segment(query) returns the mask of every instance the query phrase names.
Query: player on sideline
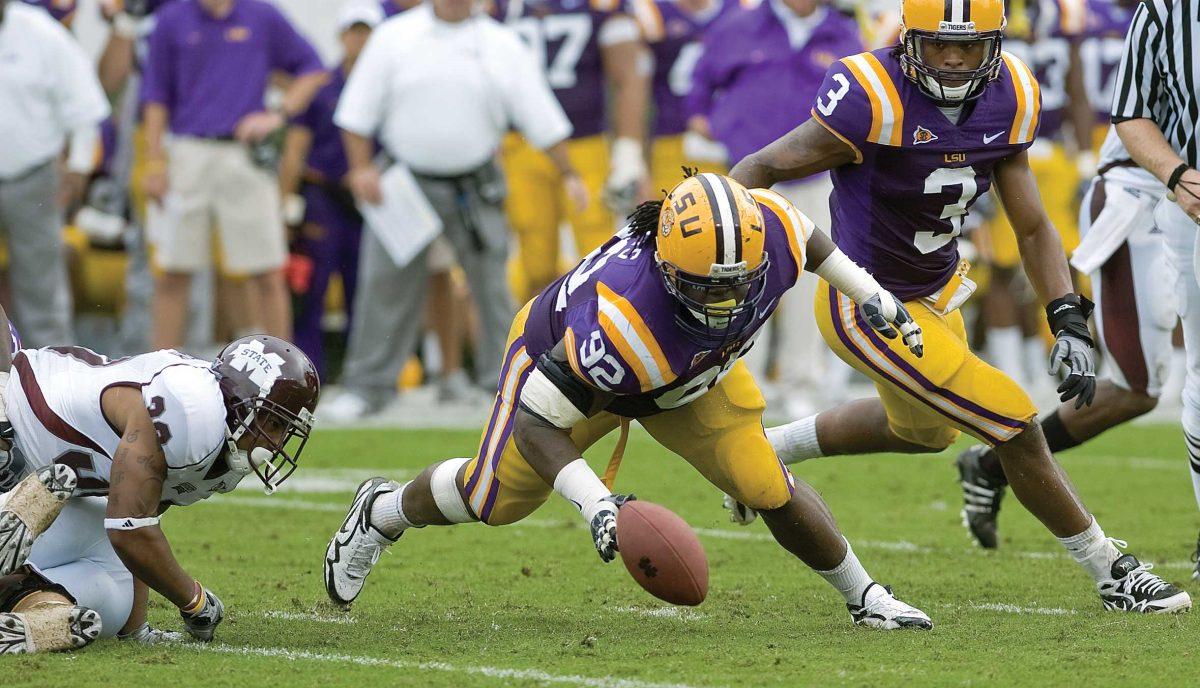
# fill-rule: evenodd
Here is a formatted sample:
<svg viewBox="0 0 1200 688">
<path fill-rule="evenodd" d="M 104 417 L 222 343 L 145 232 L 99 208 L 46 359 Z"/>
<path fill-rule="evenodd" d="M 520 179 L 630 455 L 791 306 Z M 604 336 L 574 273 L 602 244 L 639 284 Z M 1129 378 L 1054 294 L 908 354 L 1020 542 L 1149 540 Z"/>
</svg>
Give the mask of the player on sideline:
<svg viewBox="0 0 1200 688">
<path fill-rule="evenodd" d="M 774 454 L 761 426 L 764 399 L 740 358 L 750 349 L 764 322 L 803 269 L 810 269 L 855 296 L 864 317 L 883 337 L 901 337 L 907 349 L 921 355 L 921 333 L 895 298 L 841 252 L 782 196 L 767 190 L 749 191 L 725 177 L 707 172 L 684 179 L 664 200 L 642 203 L 624 228 L 518 312 L 511 328 L 499 394 L 475 459 L 452 459 L 434 464 L 404 486 L 380 477 L 362 482 L 341 527 L 329 543 L 324 566 L 327 593 L 336 604 L 352 604 L 382 551 L 410 528 L 481 521 L 495 526 L 525 519 L 555 491 L 578 507 L 603 562 L 616 557 L 616 510 L 628 498 L 611 492 L 580 455 L 607 433 L 634 418 L 664 446 L 683 457 L 708 480 L 760 509 L 778 542 L 820 574 L 843 595 L 854 623 L 884 629 L 933 627 L 928 615 L 902 602 L 868 576 L 820 497 L 805 483 L 795 480 Z"/>
<path fill-rule="evenodd" d="M 210 641 L 225 612 L 221 600 L 179 566 L 159 525 L 161 514 L 172 505 L 185 506 L 233 488 L 253 472 L 271 492 L 294 471 L 310 431 L 320 383 L 312 363 L 292 344 L 264 334 L 235 340 L 213 361 L 200 360 L 167 349 L 112 361 L 80 346 L 25 349 L 13 355 L 5 341 L 0 346 L 5 452 L 0 453 L 0 484 L 20 480 L 0 501 L 0 654 L 76 649 L 104 635 L 150 643 L 182 635 L 154 630 L 146 622 L 147 585 L 179 607 L 186 631 L 197 640 Z"/>
<path fill-rule="evenodd" d="M 1015 382 L 977 357 L 968 348 L 959 307 L 974 289 L 958 256 L 956 238 L 969 207 L 994 181 L 1017 237 L 1025 269 L 1044 304 L 1056 343 L 1050 355 L 1050 370 L 1068 373 L 1059 389 L 1062 401 L 1090 402 L 1095 391 L 1094 346 L 1086 323 L 1092 304 L 1074 294 L 1061 242 L 1041 203 L 1025 152 L 1037 134 L 1040 102 L 1037 81 L 1026 65 L 1000 49 L 1005 20 L 1002 0 L 903 0 L 901 44 L 845 58 L 830 67 L 809 121 L 737 165 L 730 174 L 751 189 L 831 169 L 834 177 L 833 235 L 837 244 L 904 302 L 923 331 L 931 355 L 921 358 L 876 336 L 834 284 L 820 287 L 815 309 L 824 338 L 840 357 L 875 381 L 880 398 L 861 399 L 772 430 L 767 435 L 786 464 L 822 456 L 884 452 L 924 453 L 945 450 L 963 430 L 994 448 L 1017 498 L 1052 532 L 1094 580 L 1106 609 L 1145 612 L 1171 612 L 1191 608 L 1190 595 L 1156 576 L 1104 534 L 1049 451 L 1031 400 Z"/>
</svg>

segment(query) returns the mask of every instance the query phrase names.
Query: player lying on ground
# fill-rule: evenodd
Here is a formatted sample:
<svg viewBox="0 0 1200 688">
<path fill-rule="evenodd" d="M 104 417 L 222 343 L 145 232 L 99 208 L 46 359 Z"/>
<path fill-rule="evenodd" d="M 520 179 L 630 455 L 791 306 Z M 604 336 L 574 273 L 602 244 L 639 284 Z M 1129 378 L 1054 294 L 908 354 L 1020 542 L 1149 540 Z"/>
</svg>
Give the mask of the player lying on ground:
<svg viewBox="0 0 1200 688">
<path fill-rule="evenodd" d="M 773 430 L 768 436 L 781 459 L 788 463 L 823 456 L 885 452 L 934 453 L 949 447 L 963 430 L 994 448 L 1017 497 L 1060 541 L 1095 581 L 1106 609 L 1165 613 L 1190 608 L 1189 594 L 1157 577 L 1104 534 L 1049 451 L 1031 400 L 1016 383 L 969 351 L 959 307 L 974 290 L 959 259 L 956 239 L 969 206 L 994 182 L 1017 237 L 1024 267 L 1044 304 L 1056 342 L 1050 357 L 1051 372 L 1063 369 L 1068 374 L 1059 389 L 1062 401 L 1090 402 L 1095 392 L 1094 349 L 1087 323 L 1091 304 L 1074 294 L 1062 245 L 1042 206 L 1025 153 L 1036 135 L 1040 101 L 1036 79 L 1022 62 L 999 49 L 1004 20 L 1002 0 L 902 0 L 902 44 L 845 58 L 830 67 L 808 122 L 736 165 L 731 175 L 751 188 L 831 170 L 834 183 L 833 237 L 838 245 L 904 303 L 923 330 L 930 354 L 922 359 L 876 335 L 836 285 L 820 286 L 815 311 L 824 338 L 843 360 L 874 380 L 880 397 L 858 400 Z"/>
<path fill-rule="evenodd" d="M 618 550 L 614 517 L 626 497 L 611 493 L 580 454 L 611 431 L 635 418 L 662 445 L 680 455 L 712 483 L 760 509 L 778 542 L 816 571 L 842 593 L 855 623 L 886 629 L 933 626 L 926 614 L 896 599 L 886 587 L 873 582 L 838 529 L 826 505 L 810 487 L 792 477 L 773 452 L 761 426 L 764 399 L 740 358 L 748 351 L 783 294 L 793 286 L 801 270 L 811 269 L 855 296 L 865 319 L 885 337 L 902 338 L 907 349 L 921 355 L 921 335 L 904 308 L 782 197 L 770 191 L 749 191 L 721 175 L 701 174 L 684 179 L 663 202 L 644 203 L 631 217 L 633 221 L 522 309 L 512 324 L 499 392 L 477 456 L 438 462 L 404 485 L 375 477 L 359 487 L 344 523 L 329 544 L 324 568 L 327 590 L 332 601 L 346 606 L 355 600 L 381 552 L 410 528 L 481 521 L 490 525 L 506 525 L 527 517 L 555 491 L 578 507 L 603 561 L 612 561 Z"/>
<path fill-rule="evenodd" d="M 172 505 L 185 506 L 232 488 L 253 472 L 271 492 L 292 473 L 308 437 L 320 385 L 313 364 L 293 344 L 258 334 L 231 342 L 214 362 L 164 350 L 111 361 L 81 346 L 0 352 L 5 435 L 12 447 L 0 457 L 0 487 L 13 485 L 0 502 L 0 654 L 80 648 L 98 637 L 116 635 L 149 643 L 181 635 L 152 630 L 146 622 L 147 585 L 179 608 L 186 631 L 197 639 L 210 641 L 224 614 L 222 601 L 181 567 L 159 525 L 160 515 Z"/>
</svg>

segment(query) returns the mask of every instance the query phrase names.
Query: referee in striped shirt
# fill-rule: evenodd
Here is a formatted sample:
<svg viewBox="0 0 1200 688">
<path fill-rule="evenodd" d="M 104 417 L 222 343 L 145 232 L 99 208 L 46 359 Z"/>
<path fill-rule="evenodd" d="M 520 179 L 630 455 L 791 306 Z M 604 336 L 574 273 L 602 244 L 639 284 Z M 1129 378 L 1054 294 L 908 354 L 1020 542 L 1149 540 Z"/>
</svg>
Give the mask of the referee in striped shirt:
<svg viewBox="0 0 1200 688">
<path fill-rule="evenodd" d="M 1200 152 L 1200 100 L 1197 93 L 1200 77 L 1200 0 L 1143 0 L 1134 14 L 1118 74 L 1111 113 L 1118 135 L 1135 162 L 1167 185 L 1169 193 L 1155 208 L 1154 221 L 1165 237 L 1169 263 L 1175 268 L 1174 283 L 1187 355 L 1187 373 L 1183 396 L 1182 424 L 1189 454 L 1192 481 L 1198 505 L 1200 501 L 1200 284 L 1195 273 L 1197 242 L 1200 220 L 1200 173 L 1196 169 Z M 1154 313 L 1137 313 L 1136 318 L 1160 317 Z M 1200 560 L 1192 576 L 1200 580 Z M 1200 558 L 1200 537 L 1196 555 Z"/>
<path fill-rule="evenodd" d="M 1197 169 L 1200 141 L 1200 103 L 1196 93 L 1200 70 L 1200 0 L 1144 0 L 1135 12 L 1126 41 L 1125 54 L 1119 68 L 1111 115 L 1119 136 L 1135 162 L 1166 184 L 1180 211 L 1173 214 L 1200 224 L 1200 173 Z"/>
</svg>

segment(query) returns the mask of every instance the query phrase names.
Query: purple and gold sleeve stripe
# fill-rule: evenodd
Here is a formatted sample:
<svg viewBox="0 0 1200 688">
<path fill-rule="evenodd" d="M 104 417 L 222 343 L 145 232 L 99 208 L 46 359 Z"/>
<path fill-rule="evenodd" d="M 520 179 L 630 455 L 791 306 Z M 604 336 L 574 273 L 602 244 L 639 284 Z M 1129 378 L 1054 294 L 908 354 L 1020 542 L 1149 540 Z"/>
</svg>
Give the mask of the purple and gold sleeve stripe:
<svg viewBox="0 0 1200 688">
<path fill-rule="evenodd" d="M 815 224 L 789 201 L 778 193 L 767 189 L 753 189 L 749 191 L 753 198 L 777 217 L 787 232 L 787 236 L 790 253 L 797 267 L 797 272 L 803 272 L 806 258 L 805 250 L 809 239 L 815 228 Z"/>
<path fill-rule="evenodd" d="M 863 319 L 854 302 L 831 287 L 827 287 L 830 293 L 830 315 L 836 334 L 847 350 L 878 375 L 916 400 L 983 440 L 998 444 L 1013 438 L 1027 426 L 1029 420 L 1010 418 L 987 409 L 931 381 L 901 355 L 894 351 Z"/>
<path fill-rule="evenodd" d="M 596 284 L 599 324 L 605 335 L 614 345 L 621 356 L 637 377 L 642 393 L 664 387 L 675 380 L 676 376 L 663 350 L 641 316 L 633 305 L 602 282 Z"/>
<path fill-rule="evenodd" d="M 1010 145 L 1025 144 L 1033 141 L 1037 133 L 1041 107 L 1040 87 L 1034 75 L 1027 65 L 1018 58 L 1007 52 L 1003 52 L 1003 59 L 1009 71 L 1016 101 L 1016 107 L 1008 141 Z"/>
<path fill-rule="evenodd" d="M 896 147 L 901 146 L 903 141 L 904 111 L 900 96 L 891 77 L 875 55 L 869 52 L 845 57 L 841 61 L 846 66 L 867 94 L 872 114 L 871 127 L 867 136 L 867 140 L 874 143 Z"/>
</svg>

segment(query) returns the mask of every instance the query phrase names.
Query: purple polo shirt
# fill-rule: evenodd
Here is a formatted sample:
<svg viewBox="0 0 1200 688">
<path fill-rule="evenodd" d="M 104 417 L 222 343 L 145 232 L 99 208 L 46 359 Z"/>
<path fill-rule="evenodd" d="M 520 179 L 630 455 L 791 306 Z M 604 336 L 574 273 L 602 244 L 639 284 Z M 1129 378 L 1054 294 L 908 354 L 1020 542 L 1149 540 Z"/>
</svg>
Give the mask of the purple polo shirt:
<svg viewBox="0 0 1200 688">
<path fill-rule="evenodd" d="M 312 133 L 312 144 L 307 162 L 308 168 L 317 173 L 327 181 L 336 184 L 348 173 L 348 166 L 342 141 L 341 130 L 333 123 L 333 116 L 346 81 L 340 65 L 330 69 L 330 80 L 317 94 L 307 110 L 293 120 L 293 124 L 304 127 Z"/>
<path fill-rule="evenodd" d="M 298 76 L 324 70 L 315 50 L 274 6 L 263 0 L 236 0 L 231 13 L 223 19 L 214 19 L 194 0 L 174 0 L 157 12 L 157 23 L 149 39 L 141 96 L 142 104 L 154 103 L 166 106 L 170 114 L 170 131 L 175 134 L 207 138 L 225 138 L 232 135 L 239 120 L 247 114 L 263 110 L 263 99 L 271 72 L 279 71 Z"/>
<path fill-rule="evenodd" d="M 798 51 L 791 48 L 786 30 L 774 12 L 768 0 L 764 0 L 757 8 L 725 15 L 713 23 L 704 34 L 704 51 L 696 65 L 687 104 L 688 115 L 706 115 L 715 139 L 726 146 L 731 164 L 760 149 L 808 119 L 810 107 L 829 67 L 839 59 L 863 50 L 858 26 L 855 20 L 831 9 L 814 29 L 807 43 Z"/>
</svg>

